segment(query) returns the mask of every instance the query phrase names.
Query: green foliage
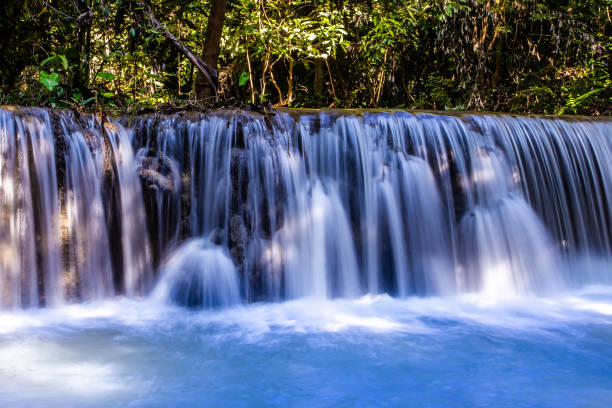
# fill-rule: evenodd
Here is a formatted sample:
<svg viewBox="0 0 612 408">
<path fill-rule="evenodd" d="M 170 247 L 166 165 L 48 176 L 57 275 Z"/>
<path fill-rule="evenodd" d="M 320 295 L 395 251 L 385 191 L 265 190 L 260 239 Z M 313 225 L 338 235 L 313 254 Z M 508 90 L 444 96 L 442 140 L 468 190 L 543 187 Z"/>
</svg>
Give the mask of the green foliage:
<svg viewBox="0 0 612 408">
<path fill-rule="evenodd" d="M 72 101 L 78 105 L 80 106 L 84 106 L 95 100 L 96 98 L 95 96 L 87 99 L 84 99 L 80 93 L 74 93 L 72 96 Z"/>
<path fill-rule="evenodd" d="M 219 64 L 220 93 L 222 101 L 269 102 L 282 106 L 307 107 L 386 107 L 572 114 L 612 114 L 612 87 L 610 73 L 612 42 L 612 5 L 609 0 L 556 1 L 512 0 L 367 0 L 228 0 Z M 100 1 L 7 0 L 0 8 L 0 52 L 0 103 L 87 107 L 99 105 L 120 109 L 193 99 L 197 73 L 192 64 L 172 47 L 159 31 L 152 28 L 140 8 L 132 0 Z M 210 6 L 209 0 L 150 0 L 150 4 L 161 23 L 182 42 L 197 53 L 202 52 Z"/>
<path fill-rule="evenodd" d="M 246 72 L 242 72 L 239 78 L 238 86 L 242 87 L 243 86 L 249 81 L 249 74 Z"/>
<path fill-rule="evenodd" d="M 101 79 L 105 82 L 109 82 L 115 79 L 115 76 L 111 73 L 105 72 L 101 72 L 95 75 L 95 76 Z"/>
<path fill-rule="evenodd" d="M 53 63 L 60 63 L 62 68 L 65 70 L 68 70 L 68 62 L 67 58 L 63 55 L 53 55 L 43 60 L 40 65 L 41 67 L 47 65 L 45 64 L 53 65 Z"/>
<path fill-rule="evenodd" d="M 53 91 L 59 84 L 59 77 L 58 73 L 48 73 L 44 71 L 41 71 L 39 80 L 45 87 L 49 92 Z"/>
</svg>

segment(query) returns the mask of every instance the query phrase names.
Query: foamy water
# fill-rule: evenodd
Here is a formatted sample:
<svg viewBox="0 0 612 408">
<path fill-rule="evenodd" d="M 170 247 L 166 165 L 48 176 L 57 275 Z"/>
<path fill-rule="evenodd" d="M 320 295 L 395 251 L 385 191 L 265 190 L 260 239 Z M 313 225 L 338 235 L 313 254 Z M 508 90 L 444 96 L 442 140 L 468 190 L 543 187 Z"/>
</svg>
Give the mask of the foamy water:
<svg viewBox="0 0 612 408">
<path fill-rule="evenodd" d="M 383 295 L 332 301 L 305 299 L 281 303 L 255 304 L 218 311 L 189 311 L 146 300 L 117 299 L 99 303 L 31 311 L 0 313 L 0 405 L 14 407 L 44 407 L 287 406 L 463 406 L 609 407 L 612 400 L 612 286 L 593 286 L 547 298 L 515 298 L 502 301 L 478 295 L 443 298 L 411 298 L 400 300 Z"/>
</svg>

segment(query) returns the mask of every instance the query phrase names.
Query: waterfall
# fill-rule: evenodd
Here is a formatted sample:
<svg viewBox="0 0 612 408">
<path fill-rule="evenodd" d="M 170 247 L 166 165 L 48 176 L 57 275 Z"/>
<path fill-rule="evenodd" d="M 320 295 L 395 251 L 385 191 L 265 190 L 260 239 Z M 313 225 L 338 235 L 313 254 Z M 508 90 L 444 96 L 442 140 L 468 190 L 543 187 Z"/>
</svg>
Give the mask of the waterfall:
<svg viewBox="0 0 612 408">
<path fill-rule="evenodd" d="M 29 108 L 1 108 L 0 113 L 0 301 L 4 308 L 50 306 L 67 302 L 96 300 L 116 295 L 141 296 L 154 292 L 153 297 L 191 306 L 226 306 L 246 301 L 276 301 L 301 297 L 332 298 L 384 293 L 400 297 L 478 292 L 493 297 L 540 295 L 586 284 L 612 281 L 612 120 L 584 118 L 521 117 L 504 115 L 453 115 L 400 112 L 314 112 L 282 111 L 266 116 L 236 109 L 115 119 L 102 123 L 99 117 Z"/>
</svg>

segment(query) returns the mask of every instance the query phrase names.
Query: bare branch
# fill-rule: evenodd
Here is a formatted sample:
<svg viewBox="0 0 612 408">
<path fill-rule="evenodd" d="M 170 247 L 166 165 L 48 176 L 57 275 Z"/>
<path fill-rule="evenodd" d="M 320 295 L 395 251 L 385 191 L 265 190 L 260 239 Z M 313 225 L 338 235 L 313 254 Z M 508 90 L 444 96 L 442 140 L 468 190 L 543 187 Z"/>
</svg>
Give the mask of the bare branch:
<svg viewBox="0 0 612 408">
<path fill-rule="evenodd" d="M 218 71 L 207 64 L 190 49 L 179 40 L 172 34 L 157 20 L 153 11 L 149 5 L 142 1 L 133 1 L 136 5 L 142 8 L 153 29 L 160 32 L 178 51 L 185 55 L 202 74 L 214 91 L 215 100 L 218 100 Z"/>
</svg>

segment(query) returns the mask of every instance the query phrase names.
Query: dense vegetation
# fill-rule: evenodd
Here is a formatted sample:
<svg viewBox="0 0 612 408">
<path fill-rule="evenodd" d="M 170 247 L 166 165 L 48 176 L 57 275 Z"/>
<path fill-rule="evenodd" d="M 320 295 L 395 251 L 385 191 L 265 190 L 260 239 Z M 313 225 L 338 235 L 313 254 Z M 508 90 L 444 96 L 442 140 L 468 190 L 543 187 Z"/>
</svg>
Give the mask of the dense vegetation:
<svg viewBox="0 0 612 408">
<path fill-rule="evenodd" d="M 364 0 L 148 0 L 2 0 L 0 10 L 0 104 L 28 104 L 58 106 L 105 106 L 122 110 L 168 102 L 179 104 L 214 101 L 213 93 L 198 92 L 204 85 L 192 61 L 168 40 L 162 31 L 166 30 L 210 65 L 218 67 L 219 103 L 270 103 L 280 106 L 303 107 L 382 107 L 576 114 L 612 114 L 611 54 L 612 44 L 612 0 Z M 208 20 L 212 2 L 223 5 L 217 30 Z M 206 37 L 212 37 L 220 36 L 220 49 L 207 56 Z M 157 28 L 146 15 L 148 7 L 163 26 Z"/>
</svg>

